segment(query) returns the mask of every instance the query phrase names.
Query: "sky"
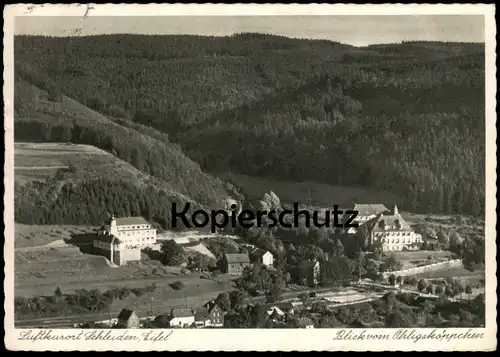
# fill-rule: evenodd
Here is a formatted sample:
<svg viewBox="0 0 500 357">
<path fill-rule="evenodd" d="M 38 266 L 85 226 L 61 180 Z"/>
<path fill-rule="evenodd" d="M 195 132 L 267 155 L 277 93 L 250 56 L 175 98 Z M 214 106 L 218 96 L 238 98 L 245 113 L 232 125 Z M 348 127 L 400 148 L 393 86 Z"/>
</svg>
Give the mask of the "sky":
<svg viewBox="0 0 500 357">
<path fill-rule="evenodd" d="M 15 21 L 15 33 L 52 36 L 74 36 L 76 29 L 81 28 L 79 35 L 89 35 L 123 33 L 144 34 L 182 34 L 216 36 L 224 36 L 242 32 L 253 32 L 266 33 L 298 38 L 326 39 L 356 46 L 385 43 L 397 43 L 403 41 L 442 41 L 465 42 L 485 42 L 484 15 L 363 15 L 355 16 L 351 15 L 323 16 L 312 16 L 147 16 L 128 16 L 124 17 L 98 16 L 89 16 L 84 20 L 78 16 L 18 16 Z"/>
</svg>

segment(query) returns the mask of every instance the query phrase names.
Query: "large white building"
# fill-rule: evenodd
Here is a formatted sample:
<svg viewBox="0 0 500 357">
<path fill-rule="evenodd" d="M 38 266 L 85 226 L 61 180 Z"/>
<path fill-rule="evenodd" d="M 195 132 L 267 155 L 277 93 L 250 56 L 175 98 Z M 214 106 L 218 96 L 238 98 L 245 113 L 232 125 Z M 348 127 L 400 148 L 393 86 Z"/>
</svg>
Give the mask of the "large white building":
<svg viewBox="0 0 500 357">
<path fill-rule="evenodd" d="M 350 223 L 357 223 L 358 225 L 362 225 L 376 217 L 377 215 L 390 211 L 382 204 L 358 204 L 354 203 L 354 204 L 345 210 L 357 211 L 357 215 L 355 219 Z M 347 233 L 351 234 L 355 234 L 357 231 L 357 229 L 352 227 L 347 230 Z M 351 215 L 349 214 L 344 214 L 343 221 L 346 222 L 346 220 L 350 219 Z"/>
<path fill-rule="evenodd" d="M 113 215 L 110 220 L 103 226 L 99 230 L 93 244 L 95 251 L 107 257 L 113 263 L 120 266 L 129 261 L 136 261 L 141 259 L 141 249 L 152 246 L 156 244 L 156 230 L 143 217 L 133 217 L 115 218 Z"/>
<path fill-rule="evenodd" d="M 394 206 L 393 211 L 388 213 L 381 213 L 369 221 L 359 227 L 358 232 L 369 246 L 373 247 L 378 244 L 380 244 L 383 251 L 401 251 L 405 249 L 410 250 L 414 250 L 419 248 L 420 243 L 422 243 L 422 236 L 414 231 L 407 222 L 403 219 L 399 213 L 397 206 Z"/>
</svg>

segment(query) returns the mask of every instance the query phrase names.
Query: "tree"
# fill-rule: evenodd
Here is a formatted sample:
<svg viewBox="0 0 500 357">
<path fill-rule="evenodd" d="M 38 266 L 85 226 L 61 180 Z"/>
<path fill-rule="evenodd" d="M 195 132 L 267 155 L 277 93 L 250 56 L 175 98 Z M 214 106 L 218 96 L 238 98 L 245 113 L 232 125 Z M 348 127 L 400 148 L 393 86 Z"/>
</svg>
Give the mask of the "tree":
<svg viewBox="0 0 500 357">
<path fill-rule="evenodd" d="M 421 279 L 418 281 L 417 288 L 420 292 L 424 292 L 427 286 L 427 284 L 425 280 L 423 279 Z"/>
<path fill-rule="evenodd" d="M 426 292 L 429 294 L 434 294 L 434 290 L 435 288 L 434 284 L 429 284 L 426 289 Z"/>
<path fill-rule="evenodd" d="M 390 274 L 389 279 L 388 277 L 388 281 L 389 285 L 395 285 L 397 277 L 396 279 L 396 276 L 394 274 Z"/>
<path fill-rule="evenodd" d="M 411 276 L 409 279 L 409 285 L 415 286 L 416 284 L 417 286 L 418 281 L 416 277 L 415 276 Z"/>
<path fill-rule="evenodd" d="M 228 293 L 222 293 L 218 295 L 215 301 L 215 302 L 222 310 L 227 312 L 228 311 L 231 309 L 231 302 Z"/>
<path fill-rule="evenodd" d="M 436 284 L 435 290 L 435 294 L 438 295 L 442 295 L 444 291 L 443 285 L 442 284 L 438 284 L 437 286 Z"/>
<path fill-rule="evenodd" d="M 438 231 L 437 237 L 438 239 L 438 241 L 443 248 L 448 249 L 449 247 L 449 236 L 447 232 L 442 228 Z"/>
<path fill-rule="evenodd" d="M 471 285 L 466 285 L 464 291 L 465 289 L 465 293 L 468 295 L 469 302 L 470 300 L 470 298 L 472 294 L 472 289 Z"/>
<path fill-rule="evenodd" d="M 63 295 L 61 288 L 59 286 L 55 289 L 54 294 L 54 296 L 53 297 L 55 302 L 59 302 L 61 299 Z"/>
</svg>

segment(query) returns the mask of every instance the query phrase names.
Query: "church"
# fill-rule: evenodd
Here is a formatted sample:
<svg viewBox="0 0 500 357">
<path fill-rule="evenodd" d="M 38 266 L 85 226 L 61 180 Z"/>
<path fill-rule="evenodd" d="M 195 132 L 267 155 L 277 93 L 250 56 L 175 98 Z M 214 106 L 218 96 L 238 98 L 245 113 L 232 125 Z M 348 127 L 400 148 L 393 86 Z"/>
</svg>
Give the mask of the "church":
<svg viewBox="0 0 500 357">
<path fill-rule="evenodd" d="M 114 214 L 106 224 L 99 229 L 93 243 L 94 250 L 97 254 L 105 256 L 112 263 L 116 265 L 121 266 L 125 264 L 129 261 L 137 261 L 141 259 L 141 249 L 154 246 L 156 243 L 156 229 L 142 217 L 131 217 L 115 218 Z"/>
</svg>

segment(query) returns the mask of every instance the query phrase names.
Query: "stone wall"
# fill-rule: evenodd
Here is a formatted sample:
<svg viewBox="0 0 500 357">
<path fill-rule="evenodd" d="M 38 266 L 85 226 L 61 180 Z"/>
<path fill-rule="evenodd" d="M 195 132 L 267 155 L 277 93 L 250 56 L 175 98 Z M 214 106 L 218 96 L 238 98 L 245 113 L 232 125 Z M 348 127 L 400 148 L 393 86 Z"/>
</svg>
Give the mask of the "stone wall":
<svg viewBox="0 0 500 357">
<path fill-rule="evenodd" d="M 383 275 L 386 280 L 392 273 L 396 276 L 409 276 L 433 271 L 440 270 L 444 268 L 451 268 L 458 267 L 462 265 L 461 259 L 452 260 L 441 262 L 430 264 L 423 266 L 396 271 L 390 272 L 385 272 Z"/>
</svg>

